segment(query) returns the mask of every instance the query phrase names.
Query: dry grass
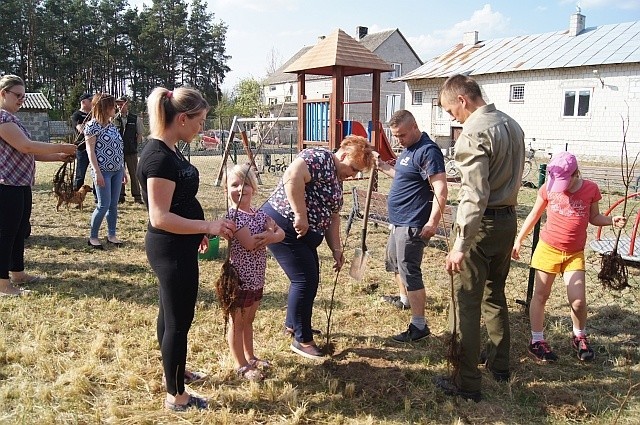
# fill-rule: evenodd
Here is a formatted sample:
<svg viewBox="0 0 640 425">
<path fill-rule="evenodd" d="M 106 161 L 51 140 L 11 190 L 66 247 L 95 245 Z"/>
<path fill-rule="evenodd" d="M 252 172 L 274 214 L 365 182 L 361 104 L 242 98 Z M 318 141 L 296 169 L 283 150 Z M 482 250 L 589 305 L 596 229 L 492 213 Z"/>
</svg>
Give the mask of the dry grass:
<svg viewBox="0 0 640 425">
<path fill-rule="evenodd" d="M 515 299 L 525 299 L 528 270 L 525 263 L 514 263 L 509 284 L 512 331 L 512 380 L 500 385 L 484 372 L 483 387 L 485 401 L 477 404 L 441 396 L 430 380 L 446 372 L 447 314 L 450 281 L 443 269 L 444 249 L 430 248 L 424 262 L 428 299 L 427 318 L 435 336 L 415 344 L 399 345 L 390 341 L 389 336 L 405 328 L 410 315 L 380 303 L 380 295 L 393 292 L 390 275 L 384 272 L 382 262 L 386 231 L 372 226 L 368 241 L 371 256 L 369 270 L 361 284 L 350 281 L 345 271 L 339 278 L 331 326 L 332 358 L 319 365 L 290 353 L 289 340 L 281 334 L 286 304 L 287 283 L 277 263 L 269 259 L 266 294 L 255 322 L 256 353 L 275 364 L 265 383 L 255 384 L 238 380 L 223 335 L 223 320 L 215 299 L 214 286 L 222 261 L 201 262 L 201 286 L 195 322 L 189 337 L 189 367 L 207 372 L 210 378 L 190 389 L 210 398 L 210 411 L 173 414 L 160 409 L 164 394 L 161 384 L 160 356 L 156 341 L 157 285 L 144 255 L 145 211 L 140 205 L 126 204 L 120 210 L 119 235 L 127 245 L 98 252 L 86 247 L 90 211 L 66 210 L 57 213 L 49 185 L 55 166 L 40 164 L 34 196 L 33 233 L 27 244 L 27 271 L 48 276 L 44 281 L 33 286 L 34 293 L 22 299 L 2 299 L 0 321 L 0 423 L 107 423 L 130 424 L 173 423 L 399 424 L 404 423 L 620 423 L 639 423 L 640 319 L 638 312 L 638 276 L 632 275 L 632 295 L 603 293 L 594 278 L 588 283 L 598 296 L 592 296 L 589 322 L 598 356 L 592 364 L 579 364 L 569 345 L 570 325 L 563 286 L 558 281 L 548 310 L 547 335 L 561 357 L 557 365 L 538 365 L 525 355 L 529 321 Z M 226 208 L 220 189 L 211 186 L 216 169 L 210 158 L 195 158 L 202 175 L 201 199 L 209 216 L 219 216 Z M 326 312 L 334 282 L 329 253 L 324 247 L 321 252 L 323 276 L 314 314 L 314 326 L 326 331 Z M 351 257 L 359 239 L 359 221 L 348 238 L 347 257 Z M 526 215 L 534 191 L 523 189 L 521 216 Z M 263 200 L 275 183 L 274 177 L 264 176 Z M 344 213 L 351 205 L 347 198 Z"/>
</svg>

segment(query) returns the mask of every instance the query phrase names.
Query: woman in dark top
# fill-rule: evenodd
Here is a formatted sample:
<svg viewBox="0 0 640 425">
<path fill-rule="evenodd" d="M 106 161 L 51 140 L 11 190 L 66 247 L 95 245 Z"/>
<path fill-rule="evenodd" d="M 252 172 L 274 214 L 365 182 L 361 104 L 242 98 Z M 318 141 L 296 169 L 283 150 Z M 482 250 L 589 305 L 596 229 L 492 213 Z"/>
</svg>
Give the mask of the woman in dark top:
<svg viewBox="0 0 640 425">
<path fill-rule="evenodd" d="M 186 370 L 187 334 L 193 320 L 198 287 L 199 270 L 197 260 L 198 249 L 205 251 L 208 247 L 208 235 L 218 235 L 230 239 L 236 229 L 232 220 L 205 221 L 203 209 L 196 197 L 199 184 L 198 170 L 175 148 L 179 140 L 190 142 L 202 128 L 209 106 L 197 90 L 183 87 L 172 91 L 159 87 L 152 91 L 147 101 L 150 124 L 150 134 L 148 142 L 142 152 L 137 171 L 143 198 L 149 212 L 149 220 L 145 243 L 148 260 L 159 281 L 160 304 L 157 325 L 157 337 L 161 349 L 166 389 L 165 408 L 176 411 L 182 411 L 192 407 L 199 409 L 207 408 L 207 400 L 185 392 L 185 381 L 192 381 L 201 375 Z"/>
</svg>

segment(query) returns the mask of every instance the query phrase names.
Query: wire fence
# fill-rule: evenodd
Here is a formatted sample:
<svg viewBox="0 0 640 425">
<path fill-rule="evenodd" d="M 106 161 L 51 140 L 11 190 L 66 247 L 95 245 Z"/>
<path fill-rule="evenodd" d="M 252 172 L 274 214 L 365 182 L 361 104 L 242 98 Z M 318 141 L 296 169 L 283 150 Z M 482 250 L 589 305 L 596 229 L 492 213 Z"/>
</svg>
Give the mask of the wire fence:
<svg viewBox="0 0 640 425">
<path fill-rule="evenodd" d="M 604 286 L 597 277 L 601 269 L 601 253 L 595 252 L 590 246 L 594 240 L 608 241 L 613 245 L 619 231 L 610 226 L 603 227 L 599 236 L 597 227 L 589 226 L 587 246 L 585 250 L 586 264 L 586 283 L 588 303 L 591 309 L 607 306 L 616 305 L 622 308 L 635 305 L 640 299 L 640 257 L 633 257 L 627 262 L 629 287 L 621 291 L 612 290 Z M 524 306 L 528 303 L 533 289 L 533 275 L 529 266 L 533 248 L 533 232 L 528 237 L 520 253 L 520 260 L 512 260 L 511 269 L 507 280 L 505 292 L 511 307 Z M 448 249 L 447 242 L 438 239 L 431 241 L 423 263 L 423 270 L 425 281 L 431 281 L 437 286 L 443 286 L 448 280 L 444 267 L 444 258 Z M 640 216 L 640 198 L 632 197 L 627 202 L 625 215 L 628 220 L 627 226 L 621 231 L 620 240 L 627 241 L 635 241 L 637 237 L 634 225 L 636 218 Z M 519 229 L 532 208 L 537 195 L 537 188 L 522 186 L 519 195 L 519 204 L 516 209 Z M 345 182 L 345 215 L 349 214 L 352 205 L 351 188 L 366 189 L 366 180 Z M 623 196 L 616 192 L 610 193 L 604 190 L 600 205 L 603 213 Z M 390 186 L 391 179 L 380 173 L 376 186 L 379 193 L 387 194 Z M 388 215 L 386 209 L 373 202 L 370 207 L 369 217 L 383 217 Z M 374 259 L 382 262 L 384 254 L 384 243 L 379 241 L 377 247 L 369 243 Z M 548 308 L 566 308 L 566 297 L 558 296 L 549 300 Z M 449 185 L 449 202 L 456 205 L 459 185 L 454 183 Z M 563 291 L 564 283 L 557 276 L 554 291 Z M 612 211 L 612 215 L 622 215 L 623 204 L 619 204 Z M 373 232 L 381 232 L 386 236 L 388 230 L 383 226 Z M 362 208 L 365 200 L 359 199 Z M 357 224 L 352 232 L 358 232 Z M 628 248 L 629 243 L 623 245 Z"/>
<path fill-rule="evenodd" d="M 610 226 L 602 227 L 600 234 L 597 227 L 589 226 L 587 245 L 585 250 L 587 295 L 590 308 L 616 305 L 622 308 L 635 305 L 640 299 L 640 257 L 621 250 L 621 255 L 630 254 L 627 262 L 629 287 L 621 291 L 610 290 L 599 281 L 602 253 L 594 251 L 591 247 L 595 241 L 606 241 L 612 246 L 618 236 L 618 231 Z M 216 181 L 223 162 L 223 149 L 212 150 L 204 149 L 197 143 L 180 145 L 184 154 L 196 164 L 201 174 L 201 195 L 209 209 L 211 217 L 219 217 L 224 213 L 226 204 Z M 265 200 L 274 189 L 279 178 L 297 153 L 296 140 L 285 143 L 266 143 L 257 149 L 255 160 L 261 179 L 260 197 Z M 533 236 L 529 235 L 520 253 L 520 261 L 513 260 L 506 287 L 506 294 L 511 307 L 527 305 L 533 287 L 533 275 L 529 267 L 533 246 Z M 433 258 L 427 258 L 423 264 L 426 279 L 433 280 L 436 285 L 449 280 L 444 270 L 444 257 L 448 249 L 446 241 L 435 239 L 430 244 L 433 249 Z M 629 197 L 626 206 L 621 202 L 611 211 L 611 215 L 622 215 L 624 207 L 628 223 L 620 234 L 620 240 L 625 242 L 622 249 L 628 249 L 631 242 L 637 239 L 635 221 L 640 215 L 640 197 Z M 516 209 L 519 229 L 535 202 L 538 184 L 532 184 L 529 178 L 529 183 L 522 186 L 519 195 L 519 204 Z M 369 243 L 375 262 L 384 263 L 384 246 L 388 232 L 384 224 L 369 228 L 373 235 Z M 345 219 L 350 215 L 353 206 L 352 187 L 367 190 L 367 175 L 344 182 L 345 199 L 342 212 Z M 600 203 L 600 212 L 604 212 L 624 197 L 619 188 L 609 191 L 609 185 L 600 185 L 603 197 Z M 226 165 L 249 162 L 241 143 L 233 143 Z M 374 190 L 387 195 L 392 179 L 379 172 Z M 455 205 L 457 201 L 459 184 L 451 183 L 449 189 L 449 202 Z M 373 203 L 368 216 L 384 217 L 388 215 L 385 207 L 377 207 Z M 566 306 L 566 298 L 560 297 L 549 299 L 550 307 L 562 308 Z M 257 132 L 247 131 L 250 141 L 257 142 Z M 565 286 L 557 277 L 554 292 Z M 352 237 L 351 243 L 355 245 L 357 241 Z M 541 168 L 544 177 L 544 164 Z M 362 206 L 365 200 L 360 199 Z M 252 151 L 256 153 L 255 145 Z"/>
</svg>

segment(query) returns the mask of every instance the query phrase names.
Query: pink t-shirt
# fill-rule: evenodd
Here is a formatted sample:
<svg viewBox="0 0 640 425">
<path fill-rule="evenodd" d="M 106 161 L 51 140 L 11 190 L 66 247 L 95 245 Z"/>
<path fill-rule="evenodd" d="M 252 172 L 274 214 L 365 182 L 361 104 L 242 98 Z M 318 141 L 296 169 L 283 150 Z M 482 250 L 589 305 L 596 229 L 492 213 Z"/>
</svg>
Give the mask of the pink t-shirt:
<svg viewBox="0 0 640 425">
<path fill-rule="evenodd" d="M 587 227 L 589 223 L 591 206 L 594 202 L 598 202 L 602 197 L 597 184 L 588 180 L 583 180 L 582 186 L 574 194 L 567 191 L 559 193 L 555 192 L 547 193 L 546 184 L 539 189 L 539 195 L 548 202 L 546 210 L 547 220 L 539 235 L 542 240 L 556 249 L 570 253 L 578 252 L 584 250 L 587 238 Z"/>
</svg>

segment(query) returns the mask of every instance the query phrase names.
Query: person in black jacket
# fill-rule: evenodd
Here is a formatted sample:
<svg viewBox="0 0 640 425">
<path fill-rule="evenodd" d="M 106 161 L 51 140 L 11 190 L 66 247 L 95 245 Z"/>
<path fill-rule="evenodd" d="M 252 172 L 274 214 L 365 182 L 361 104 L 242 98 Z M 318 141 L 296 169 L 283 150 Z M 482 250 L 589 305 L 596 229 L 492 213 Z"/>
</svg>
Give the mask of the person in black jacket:
<svg viewBox="0 0 640 425">
<path fill-rule="evenodd" d="M 89 161 L 85 146 L 84 133 L 84 129 L 85 123 L 91 119 L 90 115 L 91 111 L 91 105 L 93 94 L 85 93 L 79 97 L 80 105 L 80 109 L 74 112 L 71 117 L 73 128 L 77 131 L 75 143 L 78 147 L 76 155 L 76 163 L 74 181 L 74 190 L 77 190 L 84 185 L 86 173 L 89 165 Z"/>
<path fill-rule="evenodd" d="M 127 96 L 122 96 L 116 100 L 116 104 L 119 110 L 119 114 L 114 118 L 114 123 L 119 130 L 123 140 L 124 146 L 124 154 L 126 167 L 130 175 L 131 193 L 135 203 L 142 204 L 142 200 L 139 183 L 136 175 L 138 160 L 138 144 L 142 141 L 143 129 L 142 120 L 136 115 L 129 112 L 129 100 Z M 125 192 L 126 186 L 124 183 L 120 194 L 119 203 L 124 203 L 126 195 Z"/>
</svg>

